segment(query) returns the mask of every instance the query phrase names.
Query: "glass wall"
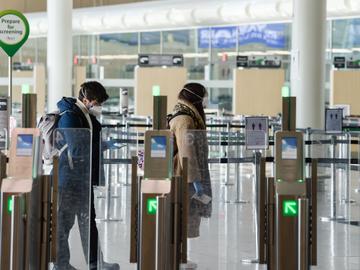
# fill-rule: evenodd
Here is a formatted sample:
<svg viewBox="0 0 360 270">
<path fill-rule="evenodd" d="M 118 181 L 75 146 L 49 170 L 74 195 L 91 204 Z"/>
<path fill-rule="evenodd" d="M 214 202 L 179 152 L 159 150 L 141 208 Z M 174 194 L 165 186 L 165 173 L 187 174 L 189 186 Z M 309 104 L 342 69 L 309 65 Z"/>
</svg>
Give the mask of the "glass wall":
<svg viewBox="0 0 360 270">
<path fill-rule="evenodd" d="M 184 55 L 184 65 L 188 71 L 188 79 L 209 82 L 208 87 L 210 91 L 210 108 L 232 110 L 232 88 L 233 70 L 236 66 L 236 56 L 240 54 L 249 55 L 276 55 L 282 58 L 283 67 L 286 72 L 286 81 L 289 82 L 290 78 L 291 24 L 267 24 L 215 27 L 206 27 L 202 28 L 155 32 L 120 33 L 93 35 L 74 36 L 73 41 L 74 64 L 87 66 L 87 78 L 103 80 L 108 79 L 119 79 L 119 85 L 115 85 L 111 92 L 114 99 L 118 97 L 117 87 L 121 87 L 121 79 L 134 80 L 134 71 L 139 53 L 156 53 L 173 54 L 178 53 Z M 360 53 L 360 18 L 328 21 L 327 36 L 327 47 L 326 86 L 328 91 L 333 57 L 339 55 L 352 55 L 357 58 Z M 16 55 L 14 61 L 26 66 L 35 63 L 46 63 L 46 38 L 30 39 Z M 0 50 L 0 77 L 7 77 L 7 56 Z M 6 85 L 0 85 L 0 94 L 6 93 Z M 133 100 L 133 88 L 130 87 L 130 100 Z M 327 101 L 330 95 L 327 90 Z"/>
</svg>

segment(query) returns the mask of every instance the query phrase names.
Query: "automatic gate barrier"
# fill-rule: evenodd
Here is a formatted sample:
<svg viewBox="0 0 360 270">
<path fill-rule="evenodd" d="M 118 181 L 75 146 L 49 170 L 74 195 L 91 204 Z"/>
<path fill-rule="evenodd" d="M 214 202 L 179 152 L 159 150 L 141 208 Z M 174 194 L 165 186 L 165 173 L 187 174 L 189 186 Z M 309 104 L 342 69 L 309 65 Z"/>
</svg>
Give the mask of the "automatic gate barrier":
<svg viewBox="0 0 360 270">
<path fill-rule="evenodd" d="M 187 161 L 184 157 L 183 175 L 179 176 L 173 176 L 173 138 L 172 133 L 168 130 L 160 130 L 164 126 L 165 122 L 160 120 L 161 115 L 157 115 L 154 119 L 160 119 L 154 124 L 159 130 L 145 131 L 145 150 L 144 177 L 137 177 L 137 157 L 132 158 L 132 188 L 131 211 L 131 240 L 130 263 L 138 263 L 138 269 L 143 270 L 178 270 L 181 262 L 186 264 L 187 242 Z M 166 99 L 160 96 L 154 98 L 155 106 L 155 115 L 163 110 L 160 108 L 166 108 Z"/>
<path fill-rule="evenodd" d="M 266 181 L 265 170 L 265 159 L 261 158 L 260 167 L 259 206 L 259 242 L 258 246 L 259 262 L 268 264 L 268 270 L 306 270 L 310 269 L 310 265 L 317 265 L 317 160 L 312 160 L 311 178 L 306 178 L 304 174 L 304 168 L 305 160 L 303 151 L 304 147 L 304 142 L 303 133 L 295 131 L 295 113 L 296 109 L 295 98 L 291 97 L 289 98 L 283 98 L 283 131 L 278 131 L 275 135 L 275 159 L 276 165 L 275 178 L 268 178 Z"/>
<path fill-rule="evenodd" d="M 1 221 L 0 225 L 1 237 L 1 269 L 5 270 L 10 269 L 43 269 L 40 267 L 41 243 L 41 192 L 42 188 L 41 173 L 40 137 L 40 131 L 36 129 L 14 129 L 12 136 L 12 141 L 9 153 L 8 178 L 3 179 L 1 189 Z"/>
</svg>

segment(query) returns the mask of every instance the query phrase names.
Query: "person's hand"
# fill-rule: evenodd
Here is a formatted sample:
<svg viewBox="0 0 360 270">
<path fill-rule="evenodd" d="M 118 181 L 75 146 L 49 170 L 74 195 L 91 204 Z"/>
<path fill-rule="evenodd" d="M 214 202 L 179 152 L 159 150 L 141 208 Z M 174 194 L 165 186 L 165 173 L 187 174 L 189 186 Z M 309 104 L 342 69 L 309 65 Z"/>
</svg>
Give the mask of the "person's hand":
<svg viewBox="0 0 360 270">
<path fill-rule="evenodd" d="M 209 204 L 212 199 L 212 198 L 204 193 L 203 184 L 202 186 L 201 181 L 197 180 L 198 181 L 193 182 L 194 190 L 195 188 L 195 193 L 192 197 L 192 198 L 197 200 L 206 205 Z"/>
<path fill-rule="evenodd" d="M 122 148 L 124 146 L 119 146 L 116 139 L 109 139 L 111 140 L 103 141 L 103 151 L 107 150 L 118 149 Z"/>
<path fill-rule="evenodd" d="M 197 196 L 201 197 L 204 193 L 203 187 L 200 180 L 195 180 L 197 181 L 193 182 L 193 185 Z"/>
</svg>

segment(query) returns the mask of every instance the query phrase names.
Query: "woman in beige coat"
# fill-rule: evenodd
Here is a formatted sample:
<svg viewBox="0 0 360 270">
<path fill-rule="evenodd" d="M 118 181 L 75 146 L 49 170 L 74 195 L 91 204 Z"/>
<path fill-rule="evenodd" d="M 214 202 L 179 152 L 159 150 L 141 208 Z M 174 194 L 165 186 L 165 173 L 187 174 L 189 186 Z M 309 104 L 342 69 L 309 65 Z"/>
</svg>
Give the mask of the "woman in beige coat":
<svg viewBox="0 0 360 270">
<path fill-rule="evenodd" d="M 207 99 L 207 91 L 203 85 L 196 83 L 190 83 L 185 85 L 178 95 L 178 101 L 174 108 L 171 120 L 169 121 L 170 129 L 175 134 L 174 155 L 174 170 L 176 175 L 180 175 L 182 170 L 182 157 L 188 157 L 189 206 L 188 229 L 188 238 L 200 237 L 200 223 L 202 217 L 207 218 L 211 217 L 212 205 L 210 199 L 212 196 L 210 177 L 208 166 L 208 144 L 206 134 L 206 122 L 204 110 Z M 194 194 L 198 198 L 204 196 L 208 198 L 208 202 L 194 198 Z"/>
</svg>

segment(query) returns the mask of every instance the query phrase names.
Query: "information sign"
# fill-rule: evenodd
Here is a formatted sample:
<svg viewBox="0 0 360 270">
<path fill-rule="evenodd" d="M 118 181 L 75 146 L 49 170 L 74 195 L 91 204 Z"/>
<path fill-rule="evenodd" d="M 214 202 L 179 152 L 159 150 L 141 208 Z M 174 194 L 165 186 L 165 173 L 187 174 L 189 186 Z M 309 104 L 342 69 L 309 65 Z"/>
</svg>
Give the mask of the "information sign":
<svg viewBox="0 0 360 270">
<path fill-rule="evenodd" d="M 17 11 L 13 10 L 7 10 L 0 12 L 0 46 L 6 53 L 11 58 L 21 47 L 25 43 L 28 38 L 29 34 L 29 24 L 25 16 L 21 13 Z"/>
<path fill-rule="evenodd" d="M 268 148 L 268 118 L 266 117 L 246 117 L 245 120 L 245 124 L 246 148 L 250 150 L 263 150 Z"/>
<path fill-rule="evenodd" d="M 327 108 L 325 111 L 325 131 L 328 132 L 342 132 L 343 126 L 343 109 L 341 108 Z"/>
<path fill-rule="evenodd" d="M 251 68 L 281 68 L 281 58 L 277 56 L 264 56 L 266 57 L 258 56 L 251 56 L 249 59 L 248 67 Z"/>
<path fill-rule="evenodd" d="M 138 62 L 139 66 L 144 67 L 168 66 L 171 66 L 182 67 L 183 65 L 183 56 L 181 55 L 175 55 L 155 54 L 150 54 L 146 55 L 144 54 L 140 54 L 138 58 Z"/>
<path fill-rule="evenodd" d="M 248 67 L 248 56 L 240 56 L 240 55 L 236 57 L 236 61 L 237 67 Z"/>
<path fill-rule="evenodd" d="M 346 58 L 344 57 L 334 57 L 334 59 L 333 63 L 334 67 L 338 69 L 342 69 L 345 68 L 346 62 Z"/>
</svg>

